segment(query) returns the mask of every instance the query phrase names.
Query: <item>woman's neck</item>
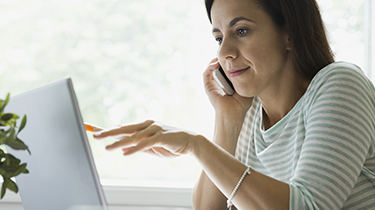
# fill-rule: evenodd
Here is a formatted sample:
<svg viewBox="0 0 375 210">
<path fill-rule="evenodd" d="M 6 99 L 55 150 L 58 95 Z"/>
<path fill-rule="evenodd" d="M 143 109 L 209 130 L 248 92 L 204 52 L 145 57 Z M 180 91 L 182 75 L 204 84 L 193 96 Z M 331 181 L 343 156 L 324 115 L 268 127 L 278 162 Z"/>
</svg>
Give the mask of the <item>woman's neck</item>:
<svg viewBox="0 0 375 210">
<path fill-rule="evenodd" d="M 289 77 L 290 81 L 284 81 L 273 93 L 269 94 L 268 93 L 266 97 L 262 97 L 262 95 L 258 96 L 262 102 L 263 110 L 263 119 L 264 127 L 266 130 L 270 128 L 274 125 L 289 113 L 300 99 L 305 93 L 311 81 L 311 80 L 303 78 L 299 76 Z"/>
</svg>

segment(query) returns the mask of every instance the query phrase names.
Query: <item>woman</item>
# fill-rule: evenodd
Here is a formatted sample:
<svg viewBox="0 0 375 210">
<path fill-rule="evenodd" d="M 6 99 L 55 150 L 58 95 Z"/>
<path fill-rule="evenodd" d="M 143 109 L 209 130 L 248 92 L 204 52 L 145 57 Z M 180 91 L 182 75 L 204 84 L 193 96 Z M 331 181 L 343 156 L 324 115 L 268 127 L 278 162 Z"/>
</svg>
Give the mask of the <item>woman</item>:
<svg viewBox="0 0 375 210">
<path fill-rule="evenodd" d="M 295 0 L 281 1 L 259 0 L 206 0 L 206 8 L 213 28 L 212 32 L 219 45 L 218 50 L 218 57 L 212 60 L 203 75 L 206 92 L 215 110 L 215 133 L 212 141 L 198 135 L 151 121 L 110 129 L 94 136 L 99 139 L 119 135 L 130 135 L 120 141 L 108 146 L 108 150 L 121 148 L 126 156 L 139 151 L 143 151 L 165 156 L 192 155 L 201 163 L 203 171 L 194 189 L 193 201 L 195 209 L 225 209 L 233 205 L 241 209 L 375 209 L 375 165 L 374 148 L 375 126 L 375 88 L 356 65 L 340 62 L 335 63 L 327 41 L 321 17 L 315 0 Z M 231 80 L 237 93 L 232 96 L 226 96 L 213 79 L 212 72 L 221 65 Z"/>
</svg>

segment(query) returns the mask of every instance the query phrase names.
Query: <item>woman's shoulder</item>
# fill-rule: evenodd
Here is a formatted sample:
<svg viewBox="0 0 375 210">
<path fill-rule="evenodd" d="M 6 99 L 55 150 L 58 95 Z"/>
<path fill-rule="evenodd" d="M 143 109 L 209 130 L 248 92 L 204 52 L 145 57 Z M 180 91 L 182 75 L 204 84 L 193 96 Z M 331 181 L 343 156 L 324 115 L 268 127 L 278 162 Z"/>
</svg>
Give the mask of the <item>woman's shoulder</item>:
<svg viewBox="0 0 375 210">
<path fill-rule="evenodd" d="M 344 62 L 340 61 L 342 62 L 335 62 L 328 65 L 321 69 L 316 75 L 313 79 L 313 81 L 316 80 L 328 79 L 332 78 L 343 77 L 358 77 L 363 79 L 368 80 L 368 79 L 365 74 L 360 67 L 352 63 Z"/>
<path fill-rule="evenodd" d="M 341 85 L 345 86 L 350 85 L 360 86 L 368 90 L 374 90 L 374 86 L 370 80 L 361 69 L 360 67 L 354 64 L 346 62 L 335 62 L 330 64 L 323 68 L 318 72 L 310 83 L 311 89 L 318 88 L 328 85 L 332 86 L 332 84 Z"/>
<path fill-rule="evenodd" d="M 360 67 L 350 63 L 344 62 L 336 62 L 326 66 L 317 73 L 311 82 L 304 96 L 303 102 L 304 102 L 306 110 L 310 110 L 313 105 L 322 103 L 327 105 L 334 104 L 332 101 L 339 102 L 339 100 L 354 104 L 358 103 L 358 101 L 369 104 L 368 107 L 372 107 L 371 104 L 375 104 L 375 89 L 373 83 L 367 77 Z"/>
</svg>

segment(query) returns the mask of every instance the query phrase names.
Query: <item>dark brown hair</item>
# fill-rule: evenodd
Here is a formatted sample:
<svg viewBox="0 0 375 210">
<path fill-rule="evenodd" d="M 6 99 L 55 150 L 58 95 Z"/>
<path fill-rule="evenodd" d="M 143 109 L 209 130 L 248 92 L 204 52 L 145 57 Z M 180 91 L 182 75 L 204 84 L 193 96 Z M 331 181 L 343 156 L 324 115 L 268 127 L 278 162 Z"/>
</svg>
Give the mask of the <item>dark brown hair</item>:
<svg viewBox="0 0 375 210">
<path fill-rule="evenodd" d="M 317 2 L 314 0 L 254 0 L 272 19 L 274 24 L 279 28 L 287 31 L 291 40 L 293 48 L 293 54 L 294 64 L 303 76 L 307 78 L 312 79 L 320 69 L 333 62 L 334 62 L 334 56 L 332 52 L 327 39 L 326 32 L 321 16 Z M 211 10 L 214 0 L 205 0 L 206 10 L 211 23 Z"/>
</svg>

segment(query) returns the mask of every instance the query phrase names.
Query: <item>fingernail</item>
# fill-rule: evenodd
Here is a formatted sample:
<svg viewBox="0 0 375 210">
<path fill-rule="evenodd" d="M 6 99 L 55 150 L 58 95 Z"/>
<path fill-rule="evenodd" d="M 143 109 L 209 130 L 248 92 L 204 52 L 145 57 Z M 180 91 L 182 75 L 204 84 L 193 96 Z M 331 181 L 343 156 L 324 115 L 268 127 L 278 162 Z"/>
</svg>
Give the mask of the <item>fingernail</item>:
<svg viewBox="0 0 375 210">
<path fill-rule="evenodd" d="M 102 132 L 98 131 L 100 132 L 94 132 L 93 136 L 94 134 L 94 136 L 98 136 L 102 134 Z"/>
</svg>

